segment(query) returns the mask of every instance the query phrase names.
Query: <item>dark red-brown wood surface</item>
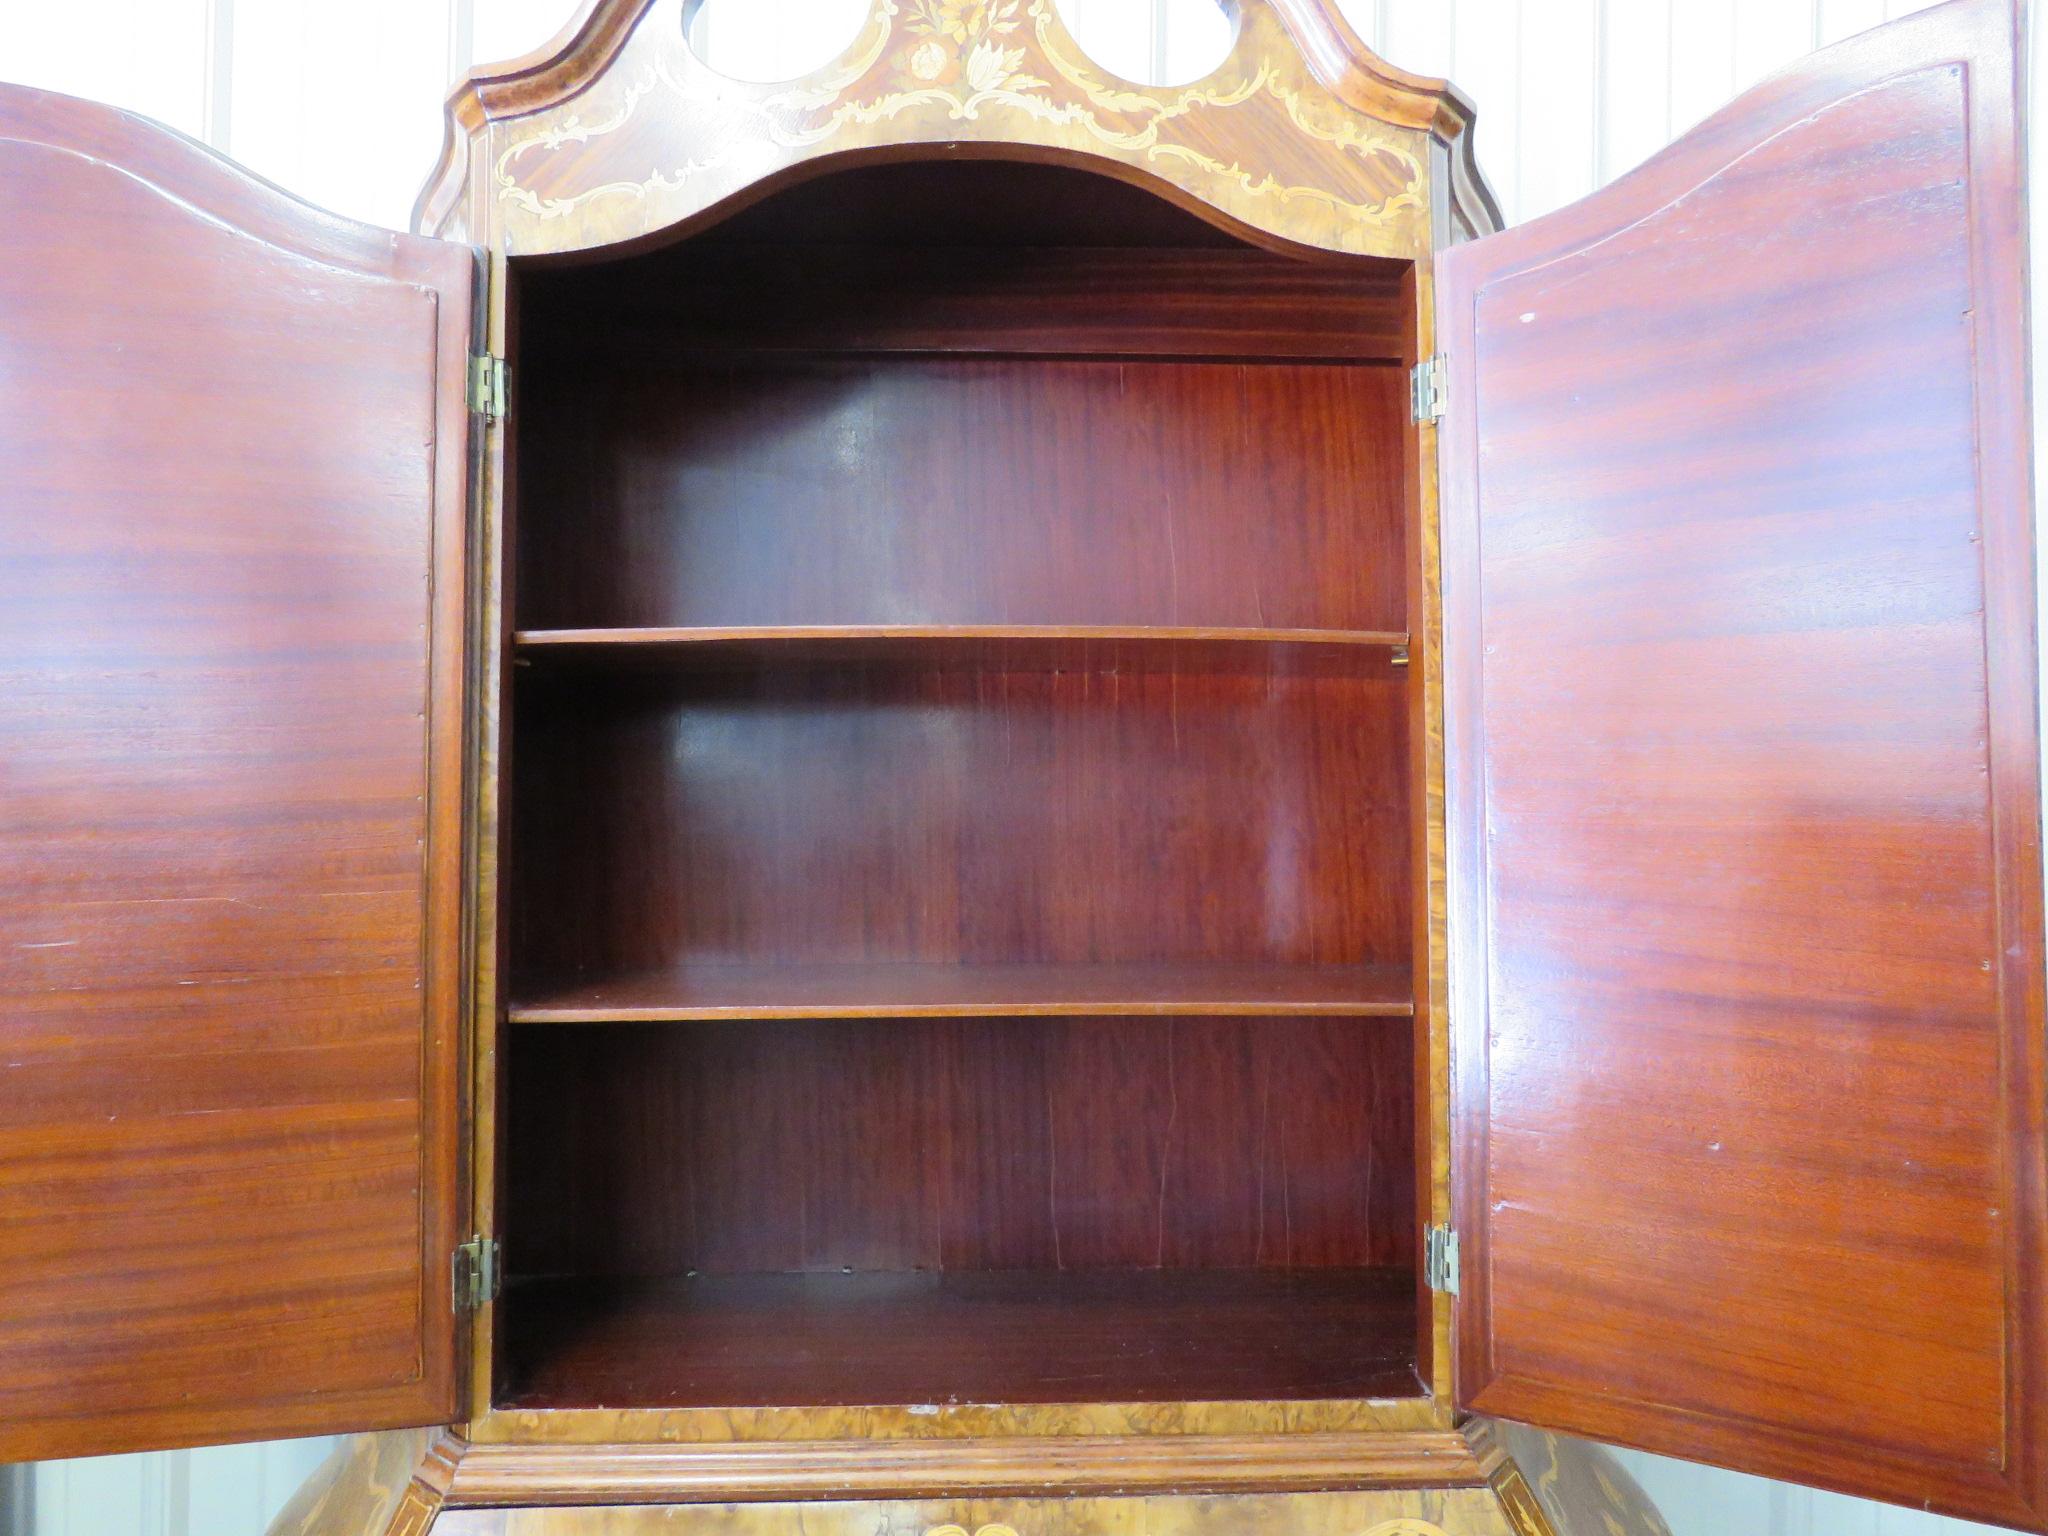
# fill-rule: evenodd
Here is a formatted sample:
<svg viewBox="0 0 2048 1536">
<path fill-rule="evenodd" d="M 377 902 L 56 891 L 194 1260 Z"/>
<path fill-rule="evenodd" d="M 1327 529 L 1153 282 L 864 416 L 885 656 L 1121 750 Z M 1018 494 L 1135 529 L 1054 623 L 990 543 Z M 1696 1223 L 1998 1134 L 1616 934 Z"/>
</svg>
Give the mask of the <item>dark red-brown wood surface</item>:
<svg viewBox="0 0 2048 1536">
<path fill-rule="evenodd" d="M 1563 214 L 1449 254 L 1439 300 L 1451 385 L 1444 465 L 1458 1199 L 1465 1255 L 1458 1369 L 1462 1403 L 1504 1417 L 1981 1518 L 2040 1525 L 2048 1424 L 2034 567 L 2028 488 L 2013 11 L 2001 0 L 1971 0 L 1926 12 L 1817 57 L 1754 92 L 1631 177 Z"/>
<path fill-rule="evenodd" d="M 518 621 L 521 628 L 897 623 L 1213 626 L 1404 630 L 1403 374 L 1397 367 L 1324 363 L 936 355 L 692 355 L 654 367 L 608 358 L 599 347 L 581 361 L 557 353 L 523 367 Z"/>
<path fill-rule="evenodd" d="M 710 1404 L 1337 1396 L 1414 1391 L 1412 1043 L 1406 1021 L 1278 1018 L 839 1019 L 517 1029 L 509 1048 L 513 1137 L 504 1226 L 516 1281 L 498 1316 L 516 1360 L 508 1400 L 515 1403 Z"/>
<path fill-rule="evenodd" d="M 1396 678 L 1410 637 L 1404 632 L 1384 631 L 1038 626 L 900 626 L 800 626 L 757 628 L 618 628 L 521 630 L 514 635 L 518 667 L 580 668 L 594 675 L 640 671 L 672 676 L 692 671 L 768 672 L 793 666 L 942 666 L 988 671 L 1066 671 L 1121 674 L 1175 669 L 1273 678 L 1303 676 Z"/>
<path fill-rule="evenodd" d="M 1243 245 L 1155 197 L 1101 176 L 1049 166 L 933 161 L 857 169 L 799 184 L 667 248 L 587 265 L 514 269 L 521 381 L 518 627 L 1044 624 L 1405 631 L 1404 346 L 1409 314 L 1398 263 L 1301 259 Z"/>
<path fill-rule="evenodd" d="M 1413 1268 L 1410 1042 L 1406 1021 L 1347 1018 L 1073 1018 L 821 1020 L 516 1028 L 509 1048 L 514 1138 L 506 1235 L 513 1272 L 533 1276 L 860 1270 Z"/>
<path fill-rule="evenodd" d="M 468 250 L 346 225 L 298 205 L 168 132 L 96 106 L 8 89 L 0 97 L 0 792 L 0 1457 L 29 1458 L 431 1422 L 452 1414 L 454 1341 L 447 1268 L 454 1235 L 465 414 L 462 405 L 474 264 Z"/>
<path fill-rule="evenodd" d="M 763 1274 L 636 1280 L 514 1282 L 501 1305 L 511 1364 L 504 1405 L 514 1408 L 746 1406 L 1351 1399 L 1418 1396 L 1412 1280 L 1407 1270 L 1004 1271 L 964 1273 Z"/>
<path fill-rule="evenodd" d="M 899 247 L 691 242 L 606 272 L 599 282 L 583 268 L 529 275 L 527 348 L 657 364 L 685 353 L 729 348 L 751 353 L 956 351 L 974 354 L 1297 358 L 1400 362 L 1409 324 L 1398 263 L 1316 264 L 1249 248 L 1134 249 L 1125 247 L 967 246 L 948 218 L 943 243 Z M 875 186 L 857 175 L 809 184 L 787 198 L 844 180 Z"/>
<path fill-rule="evenodd" d="M 1413 1013 L 1408 581 L 1413 532 L 1403 354 L 1413 315 L 1396 266 L 1299 260 L 1242 246 L 1146 194 L 1070 170 L 934 163 L 854 171 L 786 190 L 704 234 L 620 261 L 513 270 L 521 349 L 508 878 L 507 1152 L 499 1203 L 514 1284 L 496 1313 L 505 1400 L 525 1406 L 1306 1397 L 1415 1392 L 1416 1134 Z"/>
<path fill-rule="evenodd" d="M 1041 963 L 683 963 L 649 970 L 529 979 L 521 983 L 507 1013 L 514 1023 L 587 1023 L 701 1019 L 1054 1016 L 1299 1015 L 1408 1018 L 1413 1012 L 1411 968 L 1405 962 L 1358 965 L 1194 962 L 1053 964 Z"/>
<path fill-rule="evenodd" d="M 520 684 L 511 880 L 515 1003 L 663 969 L 729 965 L 1141 965 L 1406 966 L 1409 931 L 1405 685 L 1392 679 L 1163 668 L 1125 673 L 959 669 L 938 662 L 610 678 L 530 673 Z M 845 1000 L 909 1004 L 880 978 Z M 1189 980 L 1169 978 L 1165 999 L 1204 1000 Z M 996 1003 L 1039 1001 L 1025 988 Z"/>
</svg>

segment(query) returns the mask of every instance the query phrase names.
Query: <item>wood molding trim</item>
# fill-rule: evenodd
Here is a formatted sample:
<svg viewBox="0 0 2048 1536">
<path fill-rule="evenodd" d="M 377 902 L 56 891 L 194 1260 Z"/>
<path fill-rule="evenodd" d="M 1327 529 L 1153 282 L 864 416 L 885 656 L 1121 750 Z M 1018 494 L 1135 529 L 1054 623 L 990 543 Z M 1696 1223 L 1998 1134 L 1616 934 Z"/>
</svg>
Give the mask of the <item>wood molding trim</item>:
<svg viewBox="0 0 2048 1536">
<path fill-rule="evenodd" d="M 1203 1492 L 1487 1486 L 1489 1478 L 1464 1437 L 1457 1432 L 1247 1436 L 1035 1438 L 977 1442 L 808 1442 L 711 1445 L 468 1445 L 460 1456 L 447 1492 L 449 1506 L 649 1503 L 788 1499 L 1059 1495 L 1151 1491 Z"/>
</svg>

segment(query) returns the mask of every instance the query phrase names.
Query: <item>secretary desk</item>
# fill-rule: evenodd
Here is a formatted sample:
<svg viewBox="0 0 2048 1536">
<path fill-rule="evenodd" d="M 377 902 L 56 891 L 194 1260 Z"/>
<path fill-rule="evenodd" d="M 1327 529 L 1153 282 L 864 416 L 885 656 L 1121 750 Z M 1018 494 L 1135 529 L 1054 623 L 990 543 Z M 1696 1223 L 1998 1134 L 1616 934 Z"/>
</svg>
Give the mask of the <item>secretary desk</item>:
<svg viewBox="0 0 2048 1536">
<path fill-rule="evenodd" d="M 461 83 L 413 235 L 363 228 L 309 209 L 172 133 L 109 109 L 24 89 L 0 92 L 0 1452 L 14 1459 L 360 1430 L 278 1525 L 324 1536 L 1221 1536 L 1495 1536 L 1662 1529 L 1624 1479 L 1546 1432 L 1587 1436 L 2038 1531 L 2048 1527 L 2048 1321 L 2039 755 L 2016 17 L 2004 0 L 1954 0 L 1804 60 L 1583 203 L 1505 233 L 1475 168 L 1465 100 L 1373 57 L 1323 0 L 1235 0 L 1229 57 L 1200 80 L 1140 87 L 1094 63 L 1047 0 L 875 0 L 840 56 L 797 81 L 730 80 L 692 53 L 683 0 L 596 0 L 552 48 Z"/>
</svg>

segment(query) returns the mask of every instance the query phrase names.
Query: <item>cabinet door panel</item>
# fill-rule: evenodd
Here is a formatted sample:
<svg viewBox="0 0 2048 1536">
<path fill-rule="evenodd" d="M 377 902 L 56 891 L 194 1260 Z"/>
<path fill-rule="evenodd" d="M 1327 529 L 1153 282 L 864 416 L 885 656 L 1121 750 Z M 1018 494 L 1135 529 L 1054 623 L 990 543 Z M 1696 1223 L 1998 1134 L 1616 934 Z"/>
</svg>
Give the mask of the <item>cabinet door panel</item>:
<svg viewBox="0 0 2048 1536">
<path fill-rule="evenodd" d="M 1475 1410 L 1773 1475 L 2020 1524 L 2040 1523 L 2044 1434 L 2041 918 L 2033 545 L 2028 497 L 2014 16 L 2003 0 L 1961 0 L 1841 45 L 1755 91 L 1630 177 L 1559 215 L 1449 253 L 1440 272 L 1440 317 L 1452 389 L 1443 437 L 1457 1202 L 1467 1261 L 1458 1324 L 1459 1397 Z"/>
<path fill-rule="evenodd" d="M 0 1345 L 0 1457 L 22 1459 L 447 1420 L 454 1408 L 449 1253 L 454 1240 L 467 364 L 475 258 L 465 249 L 346 225 L 297 204 L 163 129 L 65 97 L 0 90 Z"/>
</svg>

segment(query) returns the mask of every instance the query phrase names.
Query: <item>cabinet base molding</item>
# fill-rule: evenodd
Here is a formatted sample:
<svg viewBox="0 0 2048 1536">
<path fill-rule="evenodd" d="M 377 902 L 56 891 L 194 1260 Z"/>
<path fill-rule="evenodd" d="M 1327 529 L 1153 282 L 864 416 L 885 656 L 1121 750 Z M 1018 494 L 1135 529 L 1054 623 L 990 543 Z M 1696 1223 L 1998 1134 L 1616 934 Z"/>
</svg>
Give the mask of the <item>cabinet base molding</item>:
<svg viewBox="0 0 2048 1536">
<path fill-rule="evenodd" d="M 1483 1487 L 1293 1493 L 1016 1498 L 549 1505 L 426 1508 L 407 1499 L 388 1526 L 373 1530 L 345 1526 L 349 1536 L 959 1536 L 1294 1536 L 1574 1536 L 1545 1525 L 1519 1523 L 1490 1488 Z"/>
<path fill-rule="evenodd" d="M 1037 1437 L 965 1442 L 757 1442 L 737 1444 L 478 1444 L 441 1430 L 359 1436 L 344 1444 L 273 1525 L 271 1536 L 729 1536 L 1072 1536 L 1580 1536 L 1669 1536 L 1668 1528 L 1620 1465 L 1599 1448 L 1508 1425 L 1474 1421 L 1462 1430 L 1253 1436 Z"/>
<path fill-rule="evenodd" d="M 469 1444 L 458 1459 L 447 1494 L 454 1505 L 564 1504 L 921 1497 L 935 1494 L 999 1496 L 1078 1495 L 1147 1490 L 1206 1492 L 1350 1488 L 1483 1487 L 1488 1475 L 1463 1435 L 1455 1431 L 1289 1435 L 1042 1437 L 988 1440 L 754 1442 L 701 1445 L 616 1444 L 578 1445 Z"/>
</svg>

